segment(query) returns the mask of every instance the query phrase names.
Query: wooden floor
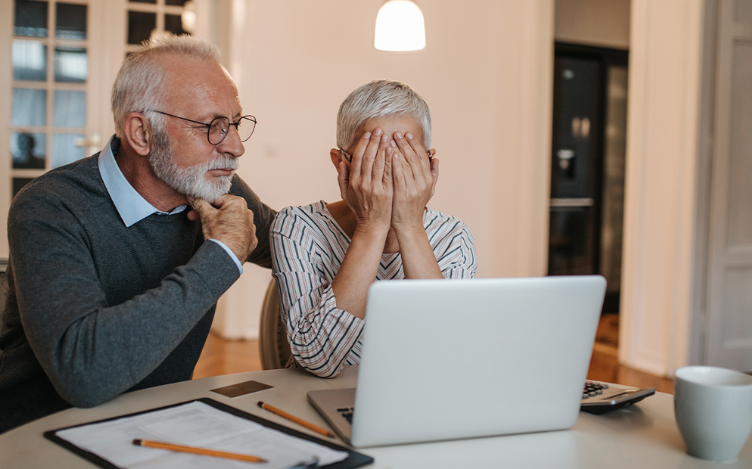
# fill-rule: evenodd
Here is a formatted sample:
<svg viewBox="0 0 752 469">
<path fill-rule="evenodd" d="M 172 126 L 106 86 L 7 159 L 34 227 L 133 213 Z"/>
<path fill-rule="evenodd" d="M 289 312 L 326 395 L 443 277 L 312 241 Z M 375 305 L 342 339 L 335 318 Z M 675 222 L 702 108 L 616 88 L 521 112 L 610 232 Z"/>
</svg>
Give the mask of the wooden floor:
<svg viewBox="0 0 752 469">
<path fill-rule="evenodd" d="M 259 348 L 257 340 L 226 340 L 211 331 L 194 371 L 193 379 L 199 379 L 214 376 L 262 370 Z"/>
<path fill-rule="evenodd" d="M 588 374 L 589 379 L 645 388 L 654 387 L 658 392 L 673 393 L 673 381 L 669 379 L 658 377 L 620 365 L 617 360 L 618 340 L 618 315 L 608 313 L 601 318 Z M 257 340 L 241 341 L 224 339 L 215 334 L 211 333 L 194 372 L 194 379 L 198 379 L 213 376 L 251 371 L 257 371 L 262 369 Z"/>
<path fill-rule="evenodd" d="M 656 391 L 673 394 L 673 380 L 648 374 L 619 364 L 618 359 L 618 328 L 619 314 L 603 314 L 600 320 L 588 374 L 588 379 L 645 388 L 655 388 Z"/>
</svg>

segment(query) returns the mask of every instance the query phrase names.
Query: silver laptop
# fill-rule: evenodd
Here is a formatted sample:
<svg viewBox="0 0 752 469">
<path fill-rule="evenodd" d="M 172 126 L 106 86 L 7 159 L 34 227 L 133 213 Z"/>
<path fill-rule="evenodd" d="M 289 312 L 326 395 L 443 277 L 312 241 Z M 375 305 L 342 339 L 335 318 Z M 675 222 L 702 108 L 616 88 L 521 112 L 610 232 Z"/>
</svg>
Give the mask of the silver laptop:
<svg viewBox="0 0 752 469">
<path fill-rule="evenodd" d="M 308 392 L 309 401 L 344 440 L 356 447 L 373 446 L 566 429 L 574 425 L 577 418 L 606 286 L 605 278 L 598 276 L 568 276 L 563 277 L 457 280 L 412 280 L 375 282 L 369 290 L 361 363 L 359 369 L 357 388 Z"/>
</svg>

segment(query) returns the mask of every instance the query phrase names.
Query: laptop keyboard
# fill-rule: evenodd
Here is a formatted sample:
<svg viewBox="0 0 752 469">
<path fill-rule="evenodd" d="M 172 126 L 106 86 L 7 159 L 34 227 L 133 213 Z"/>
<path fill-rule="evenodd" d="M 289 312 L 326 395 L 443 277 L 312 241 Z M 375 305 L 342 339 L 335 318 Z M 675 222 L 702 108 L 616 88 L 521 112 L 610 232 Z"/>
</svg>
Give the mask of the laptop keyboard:
<svg viewBox="0 0 752 469">
<path fill-rule="evenodd" d="M 348 408 L 338 408 L 337 410 L 341 415 L 344 418 L 352 425 L 352 420 L 353 416 L 354 408 L 350 407 Z"/>
</svg>

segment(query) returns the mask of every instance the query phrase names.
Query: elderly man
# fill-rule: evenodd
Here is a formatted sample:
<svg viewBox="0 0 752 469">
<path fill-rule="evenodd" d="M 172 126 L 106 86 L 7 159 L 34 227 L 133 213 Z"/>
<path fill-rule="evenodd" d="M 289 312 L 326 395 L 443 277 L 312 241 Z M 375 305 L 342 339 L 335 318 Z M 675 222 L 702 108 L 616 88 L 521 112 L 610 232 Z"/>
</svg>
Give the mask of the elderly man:
<svg viewBox="0 0 752 469">
<path fill-rule="evenodd" d="M 0 331 L 0 432 L 68 407 L 90 407 L 103 403 L 124 392 L 190 379 L 208 334 L 218 298 L 239 278 L 244 260 L 267 267 L 271 264 L 268 233 L 274 214 L 233 171 L 256 122 L 252 116 L 243 116 L 235 84 L 219 62 L 216 47 L 195 38 L 170 36 L 145 45 L 125 61 L 113 86 L 112 103 L 117 132 L 101 153 L 46 173 L 27 186 L 14 200 L 9 216 L 10 263 L 8 270 L 9 293 Z"/>
</svg>

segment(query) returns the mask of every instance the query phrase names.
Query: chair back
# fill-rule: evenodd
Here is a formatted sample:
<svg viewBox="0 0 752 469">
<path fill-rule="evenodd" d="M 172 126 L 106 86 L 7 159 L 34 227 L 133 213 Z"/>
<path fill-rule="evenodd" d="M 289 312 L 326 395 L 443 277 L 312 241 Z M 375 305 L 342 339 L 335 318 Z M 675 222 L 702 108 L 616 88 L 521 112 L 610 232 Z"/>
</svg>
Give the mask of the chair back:
<svg viewBox="0 0 752 469">
<path fill-rule="evenodd" d="M 284 368 L 292 364 L 292 355 L 286 332 L 286 328 L 281 319 L 281 309 L 278 286 L 275 278 L 272 277 L 265 295 L 261 310 L 259 341 L 261 361 L 264 370 Z"/>
</svg>

